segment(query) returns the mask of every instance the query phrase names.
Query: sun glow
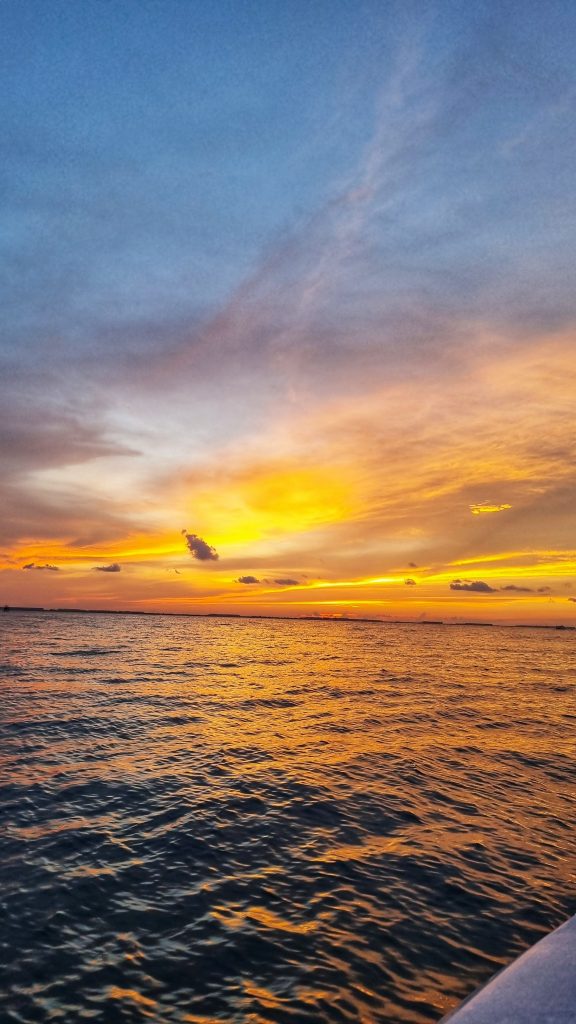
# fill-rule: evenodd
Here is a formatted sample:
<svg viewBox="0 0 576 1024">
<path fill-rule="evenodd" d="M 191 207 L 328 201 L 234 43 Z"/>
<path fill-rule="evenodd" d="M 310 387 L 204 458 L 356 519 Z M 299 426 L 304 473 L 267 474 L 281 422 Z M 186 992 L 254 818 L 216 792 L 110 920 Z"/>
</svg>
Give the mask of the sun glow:
<svg viewBox="0 0 576 1024">
<path fill-rule="evenodd" d="M 195 485 L 179 502 L 192 511 L 199 530 L 209 533 L 216 548 L 237 549 L 249 544 L 301 533 L 346 520 L 353 511 L 349 487 L 338 473 L 322 467 L 282 467 L 261 469 L 256 467 L 250 472 L 233 474 L 208 484 Z"/>
</svg>

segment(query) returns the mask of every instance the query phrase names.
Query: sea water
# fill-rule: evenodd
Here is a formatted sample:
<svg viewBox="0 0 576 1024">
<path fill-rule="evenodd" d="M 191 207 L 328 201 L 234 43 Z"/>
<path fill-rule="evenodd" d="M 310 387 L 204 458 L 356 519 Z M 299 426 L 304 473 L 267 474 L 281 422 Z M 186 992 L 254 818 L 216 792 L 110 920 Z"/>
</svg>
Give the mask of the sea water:
<svg viewBox="0 0 576 1024">
<path fill-rule="evenodd" d="M 353 622 L 11 612 L 0 619 L 1 773 L 0 959 L 3 969 L 1 1022 L 104 1022 L 306 1024 L 430 1022 L 575 910 L 575 826 L 576 633 L 550 630 Z"/>
</svg>

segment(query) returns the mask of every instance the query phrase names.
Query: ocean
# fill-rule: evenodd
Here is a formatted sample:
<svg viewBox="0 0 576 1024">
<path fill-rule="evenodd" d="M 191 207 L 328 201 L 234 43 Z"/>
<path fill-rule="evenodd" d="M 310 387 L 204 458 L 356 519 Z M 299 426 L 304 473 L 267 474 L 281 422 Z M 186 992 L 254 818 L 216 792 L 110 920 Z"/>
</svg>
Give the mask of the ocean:
<svg viewBox="0 0 576 1024">
<path fill-rule="evenodd" d="M 576 633 L 542 629 L 161 616 L 11 612 L 0 617 L 1 763 L 0 959 L 3 973 L 0 1019 L 7 1024 L 102 1022 L 298 1024 L 420 1024 L 431 1022 L 576 909 L 575 821 Z"/>
</svg>

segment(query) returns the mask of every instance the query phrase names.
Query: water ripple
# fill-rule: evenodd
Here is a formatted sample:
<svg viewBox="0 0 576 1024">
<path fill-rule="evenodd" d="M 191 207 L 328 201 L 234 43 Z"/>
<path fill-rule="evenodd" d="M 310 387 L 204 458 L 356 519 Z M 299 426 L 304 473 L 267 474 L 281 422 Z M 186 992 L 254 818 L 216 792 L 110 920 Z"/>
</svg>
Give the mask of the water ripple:
<svg viewBox="0 0 576 1024">
<path fill-rule="evenodd" d="M 3 620 L 0 808 L 3 824 L 0 953 L 5 970 L 1 1020 L 21 1024 L 88 1021 L 212 1024 L 217 1020 L 270 1024 L 431 1022 L 495 969 L 570 913 L 574 874 L 573 636 L 533 630 L 456 630 L 368 624 L 205 620 L 145 617 L 9 614 Z"/>
</svg>

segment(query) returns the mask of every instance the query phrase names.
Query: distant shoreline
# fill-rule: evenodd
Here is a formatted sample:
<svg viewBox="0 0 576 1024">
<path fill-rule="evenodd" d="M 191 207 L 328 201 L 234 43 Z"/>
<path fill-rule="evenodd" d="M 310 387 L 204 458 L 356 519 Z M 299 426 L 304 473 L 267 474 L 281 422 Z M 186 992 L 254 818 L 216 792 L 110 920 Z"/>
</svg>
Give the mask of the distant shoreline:
<svg viewBox="0 0 576 1024">
<path fill-rule="evenodd" d="M 218 612 L 173 612 L 113 609 L 53 608 L 34 606 L 15 606 L 3 605 L 3 613 L 19 612 L 58 613 L 85 615 L 111 615 L 201 618 L 217 618 L 241 620 L 300 621 L 334 623 L 369 623 L 383 625 L 412 625 L 458 627 L 512 628 L 566 631 L 576 631 L 576 625 L 517 623 L 496 623 L 481 621 L 464 621 L 460 622 L 428 619 L 410 619 L 406 620 L 357 617 L 299 616 L 248 614 Z"/>
</svg>

